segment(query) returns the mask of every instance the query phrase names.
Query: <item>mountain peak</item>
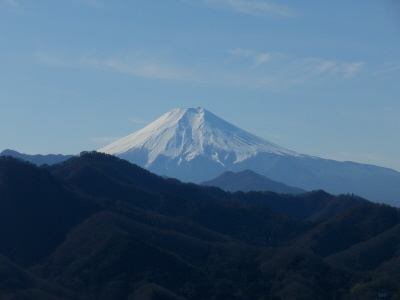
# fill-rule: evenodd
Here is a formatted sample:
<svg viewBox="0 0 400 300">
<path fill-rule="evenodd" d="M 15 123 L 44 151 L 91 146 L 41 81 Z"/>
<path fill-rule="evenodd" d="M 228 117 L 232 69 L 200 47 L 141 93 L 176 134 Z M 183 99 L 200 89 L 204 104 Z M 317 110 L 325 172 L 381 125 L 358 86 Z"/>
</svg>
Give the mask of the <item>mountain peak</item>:
<svg viewBox="0 0 400 300">
<path fill-rule="evenodd" d="M 149 167 L 161 156 L 165 157 L 169 160 L 177 159 L 178 166 L 183 161 L 190 161 L 199 156 L 208 158 L 224 166 L 242 161 L 261 152 L 266 152 L 281 155 L 285 155 L 302 156 L 298 154 L 258 137 L 239 128 L 225 121 L 203 108 L 199 107 L 195 108 L 175 108 L 144 128 L 113 143 L 99 150 L 99 151 L 120 156 L 130 160 L 129 156 L 141 154 L 147 155 L 147 161 L 144 166 Z"/>
<path fill-rule="evenodd" d="M 215 186 L 220 188 L 226 191 L 234 192 L 239 191 L 247 192 L 252 191 L 270 191 L 278 193 L 295 194 L 300 194 L 305 192 L 305 190 L 298 188 L 289 186 L 283 183 L 272 180 L 249 169 L 248 169 L 235 173 L 231 171 L 227 171 L 223 173 L 219 176 L 211 180 L 207 181 L 201 183 L 201 185 L 210 186 Z"/>
<path fill-rule="evenodd" d="M 188 182 L 200 183 L 215 178 L 226 171 L 240 172 L 249 169 L 272 180 L 284 183 L 290 186 L 310 190 L 322 189 L 334 194 L 353 193 L 372 200 L 398 206 L 398 202 L 400 191 L 400 173 L 393 170 L 375 166 L 358 164 L 353 162 L 340 162 L 297 153 L 284 148 L 241 129 L 225 121 L 203 108 L 177 108 L 170 111 L 146 127 L 103 148 L 98 151 L 114 155 L 145 168 L 154 173 Z M 252 174 L 238 174 L 250 178 Z"/>
</svg>

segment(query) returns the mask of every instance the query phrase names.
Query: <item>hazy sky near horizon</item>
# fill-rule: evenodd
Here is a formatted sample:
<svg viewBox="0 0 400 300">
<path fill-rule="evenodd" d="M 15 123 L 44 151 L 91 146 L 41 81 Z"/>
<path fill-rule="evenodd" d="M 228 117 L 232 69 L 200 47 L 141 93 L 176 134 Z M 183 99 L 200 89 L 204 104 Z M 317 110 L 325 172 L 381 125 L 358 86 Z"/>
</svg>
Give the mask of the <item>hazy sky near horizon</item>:
<svg viewBox="0 0 400 300">
<path fill-rule="evenodd" d="M 29 154 L 76 154 L 84 150 L 94 150 L 142 128 L 175 107 L 203 107 L 225 120 L 245 130 L 292 150 L 311 155 L 343 161 L 348 160 L 394 168 L 400 172 L 400 3 L 394 0 L 310 1 L 287 0 L 276 1 L 262 0 L 53 0 L 44 1 L 19 0 L 0 0 L 0 150 L 10 149 Z"/>
</svg>

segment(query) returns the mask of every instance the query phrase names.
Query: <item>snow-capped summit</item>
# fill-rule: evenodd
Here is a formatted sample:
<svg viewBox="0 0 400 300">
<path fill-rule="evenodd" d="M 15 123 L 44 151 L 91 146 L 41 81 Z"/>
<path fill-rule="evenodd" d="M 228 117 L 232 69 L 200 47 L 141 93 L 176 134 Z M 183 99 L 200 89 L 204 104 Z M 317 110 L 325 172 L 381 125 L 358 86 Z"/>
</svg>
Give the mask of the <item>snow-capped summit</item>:
<svg viewBox="0 0 400 300">
<path fill-rule="evenodd" d="M 119 156 L 136 163 L 138 153 L 147 153 L 147 162 L 143 165 L 148 168 L 161 156 L 171 160 L 177 160 L 178 165 L 185 161 L 190 161 L 199 156 L 210 159 L 225 167 L 242 161 L 261 152 L 274 153 L 280 155 L 289 155 L 298 156 L 300 155 L 249 133 L 221 119 L 204 108 L 175 108 L 144 128 L 113 143 L 99 150 L 99 151 Z"/>
<path fill-rule="evenodd" d="M 276 181 L 307 190 L 322 189 L 331 193 L 353 193 L 378 202 L 384 202 L 393 205 L 400 206 L 400 173 L 394 170 L 380 167 L 349 162 L 340 162 L 297 153 L 272 143 L 243 130 L 221 119 L 203 108 L 178 108 L 172 110 L 144 128 L 113 143 L 98 151 L 115 155 L 143 167 L 157 174 L 197 183 L 203 182 L 214 178 L 227 171 L 239 172 L 248 169 Z"/>
</svg>

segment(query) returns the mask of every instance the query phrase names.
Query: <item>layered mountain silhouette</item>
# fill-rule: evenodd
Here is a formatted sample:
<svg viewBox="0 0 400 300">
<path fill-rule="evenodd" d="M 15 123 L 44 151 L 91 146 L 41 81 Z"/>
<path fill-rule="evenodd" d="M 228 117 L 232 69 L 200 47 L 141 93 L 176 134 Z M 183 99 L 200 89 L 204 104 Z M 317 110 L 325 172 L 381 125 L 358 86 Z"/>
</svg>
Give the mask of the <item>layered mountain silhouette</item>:
<svg viewBox="0 0 400 300">
<path fill-rule="evenodd" d="M 101 152 L 115 155 L 145 168 L 157 174 L 175 178 L 183 181 L 198 183 L 213 179 L 226 171 L 239 172 L 248 169 L 276 181 L 306 190 L 322 189 L 334 194 L 349 193 L 354 193 L 371 200 L 399 206 L 400 190 L 400 173 L 391 169 L 352 162 L 342 162 L 305 155 L 284 148 L 245 131 L 221 119 L 203 108 L 178 108 L 167 113 L 146 127 L 99 150 Z"/>
<path fill-rule="evenodd" d="M 376 299 L 378 292 L 384 292 L 394 299 L 400 297 L 399 281 L 400 277 L 400 214 L 398 209 L 382 204 L 375 204 L 353 195 L 332 195 L 322 191 L 307 192 L 299 195 L 280 194 L 268 192 L 226 192 L 218 188 L 180 182 L 175 179 L 165 179 L 142 168 L 114 156 L 93 152 L 85 152 L 62 163 L 42 167 L 7 156 L 0 157 L 0 299 L 56 300 L 131 299 L 200 299 L 234 299 L 238 300 L 259 299 L 293 300 L 302 299 Z"/>
<path fill-rule="evenodd" d="M 283 183 L 277 182 L 270 179 L 266 177 L 256 173 L 250 170 L 245 170 L 240 172 L 235 173 L 230 171 L 225 172 L 216 178 L 209 181 L 202 182 L 201 185 L 214 186 L 218 187 L 226 191 L 234 192 L 239 191 L 247 192 L 252 191 L 269 191 L 278 193 L 283 194 L 298 194 L 303 193 L 306 191 L 299 188 L 291 187 Z"/>
<path fill-rule="evenodd" d="M 7 149 L 5 150 L 1 151 L 0 156 L 10 156 L 24 160 L 35 164 L 39 166 L 45 164 L 51 165 L 54 164 L 59 163 L 73 157 L 73 155 L 50 154 L 44 155 L 39 154 L 31 155 L 18 152 L 14 150 Z"/>
</svg>

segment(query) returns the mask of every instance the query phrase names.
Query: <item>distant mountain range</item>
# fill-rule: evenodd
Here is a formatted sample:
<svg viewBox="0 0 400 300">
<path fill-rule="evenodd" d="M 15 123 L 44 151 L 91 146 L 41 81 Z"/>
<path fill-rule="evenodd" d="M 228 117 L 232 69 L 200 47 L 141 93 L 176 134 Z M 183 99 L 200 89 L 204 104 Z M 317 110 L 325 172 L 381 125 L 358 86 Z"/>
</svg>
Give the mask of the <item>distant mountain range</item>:
<svg viewBox="0 0 400 300">
<path fill-rule="evenodd" d="M 305 190 L 324 190 L 330 193 L 339 194 L 353 193 L 373 201 L 389 204 L 395 206 L 400 206 L 400 172 L 386 168 L 352 162 L 341 162 L 300 154 L 277 145 L 251 134 L 234 126 L 202 108 L 188 108 L 186 109 L 174 109 L 144 128 L 101 149 L 99 151 L 115 155 L 143 167 L 157 174 L 189 182 L 199 183 L 212 180 L 226 172 L 239 173 L 246 170 L 250 170 L 266 177 L 270 180 Z M 38 165 L 46 164 L 50 165 L 58 163 L 73 157 L 73 155 L 29 155 L 6 149 L 0 155 L 8 155 L 28 161 Z M 260 189 L 260 186 L 246 187 L 247 182 L 260 180 L 254 177 L 250 179 L 249 173 L 246 178 L 237 179 L 235 186 L 241 184 L 240 189 L 249 190 Z M 234 191 L 234 187 L 220 186 L 225 189 Z M 220 180 L 226 177 L 231 173 L 226 173 Z"/>
<path fill-rule="evenodd" d="M 165 179 L 117 157 L 95 152 L 85 152 L 62 163 L 42 167 L 8 156 L 0 156 L 0 299 L 59 300 L 84 300 L 103 299 L 144 300 L 273 299 L 297 300 L 302 299 L 330 300 L 343 299 L 376 299 L 379 291 L 386 293 L 393 299 L 400 298 L 400 211 L 387 205 L 375 204 L 353 195 L 335 196 L 322 191 L 309 192 L 298 195 L 281 195 L 269 192 L 229 193 L 218 188 L 181 182 L 175 179 Z"/>
<path fill-rule="evenodd" d="M 240 172 L 235 173 L 230 171 L 225 172 L 216 178 L 209 181 L 202 182 L 201 185 L 212 186 L 218 187 L 226 191 L 234 192 L 239 191 L 247 192 L 252 191 L 269 191 L 282 194 L 297 194 L 304 193 L 305 190 L 298 188 L 289 186 L 283 183 L 277 182 L 270 179 L 262 175 L 258 174 L 253 171 L 249 170 L 245 170 Z"/>
<path fill-rule="evenodd" d="M 75 155 L 66 155 L 56 154 L 40 155 L 42 154 L 31 155 L 20 153 L 14 150 L 6 149 L 0 153 L 0 156 L 10 156 L 24 160 L 35 164 L 39 166 L 45 164 L 51 165 L 54 164 L 64 161 L 74 156 Z"/>
<path fill-rule="evenodd" d="M 227 171 L 238 172 L 248 169 L 267 177 L 275 181 L 306 190 L 322 189 L 331 193 L 339 194 L 344 193 L 353 193 L 374 201 L 400 206 L 400 172 L 386 168 L 352 162 L 339 162 L 298 153 L 284 148 L 247 132 L 221 119 L 203 108 L 177 108 L 167 113 L 146 127 L 99 150 L 101 152 L 115 155 L 145 168 L 157 174 L 177 178 L 182 181 L 200 183 L 214 178 Z"/>
</svg>

